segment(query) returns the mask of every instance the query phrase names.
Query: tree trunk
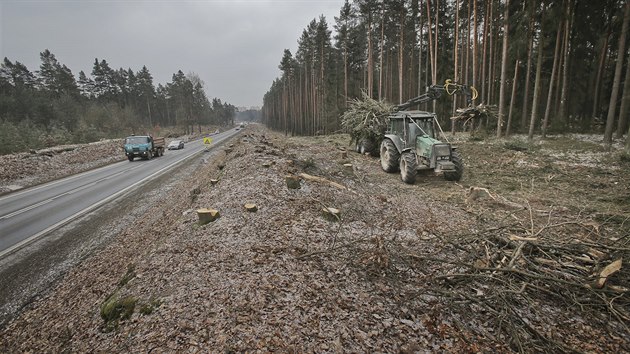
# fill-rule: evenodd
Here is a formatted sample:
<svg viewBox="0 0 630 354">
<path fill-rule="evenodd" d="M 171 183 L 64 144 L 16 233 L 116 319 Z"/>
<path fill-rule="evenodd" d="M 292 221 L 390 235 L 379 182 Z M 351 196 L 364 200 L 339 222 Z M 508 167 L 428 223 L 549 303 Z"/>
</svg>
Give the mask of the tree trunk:
<svg viewBox="0 0 630 354">
<path fill-rule="evenodd" d="M 569 39 L 569 35 L 571 31 L 572 23 L 571 4 L 571 0 L 566 1 L 565 18 L 565 26 L 564 41 L 566 45 L 564 49 L 563 70 L 562 83 L 562 87 L 560 101 L 560 107 L 558 115 L 558 119 L 562 122 L 567 123 L 567 103 L 569 70 L 570 46 Z"/>
<path fill-rule="evenodd" d="M 473 36 L 472 65 L 472 85 L 477 88 L 477 52 L 478 32 L 477 26 L 478 28 L 477 21 L 477 0 L 473 0 Z"/>
<path fill-rule="evenodd" d="M 434 52 L 434 61 L 433 80 L 432 79 L 433 84 L 437 84 L 437 79 L 438 67 L 437 63 L 438 53 L 438 44 L 439 22 L 439 2 L 436 7 L 435 18 L 435 32 L 434 47 L 435 45 Z M 433 110 L 435 113 L 435 100 L 434 103 L 434 110 Z"/>
<path fill-rule="evenodd" d="M 403 79 L 404 67 L 404 31 L 405 19 L 404 12 L 405 11 L 401 10 L 400 19 L 400 32 L 399 55 L 398 61 L 399 91 L 399 103 L 403 103 L 403 91 L 404 83 Z"/>
<path fill-rule="evenodd" d="M 508 39 L 509 17 L 509 5 L 510 1 L 506 0 L 504 17 L 503 44 L 502 50 L 501 71 L 499 102 L 499 107 L 497 129 L 497 138 L 501 138 L 504 111 L 505 101 L 505 84 L 507 77 L 507 55 L 508 45 L 509 37 Z"/>
<path fill-rule="evenodd" d="M 383 70 L 384 72 L 383 66 L 384 44 L 384 8 L 382 9 L 381 18 L 381 36 L 379 46 L 380 46 L 379 65 L 379 79 L 378 96 L 379 101 L 383 98 L 382 94 L 383 84 Z"/>
<path fill-rule="evenodd" d="M 427 12 L 428 29 L 429 47 L 429 53 L 430 59 L 429 59 L 431 66 L 431 76 L 432 84 L 436 84 L 435 83 L 434 81 L 433 83 L 434 73 L 436 69 L 434 66 L 434 49 L 433 45 L 432 26 L 430 10 L 430 0 L 427 0 L 426 4 Z"/>
<path fill-rule="evenodd" d="M 525 84 L 523 100 L 523 111 L 521 119 L 521 131 L 525 131 L 526 124 L 527 118 L 529 114 L 528 110 L 529 106 L 528 104 L 529 98 L 530 81 L 531 71 L 532 54 L 533 50 L 534 28 L 534 14 L 535 0 L 533 0 L 531 6 L 532 4 L 532 9 L 530 9 L 530 16 L 528 30 L 528 41 L 527 58 L 525 78 Z"/>
<path fill-rule="evenodd" d="M 606 54 L 608 50 L 608 42 L 610 37 L 612 33 L 612 26 L 609 26 L 607 34 L 603 40 L 603 43 L 601 49 L 599 63 L 594 87 L 592 117 L 597 117 L 599 113 L 599 99 L 601 88 L 601 82 L 605 66 L 606 60 Z"/>
<path fill-rule="evenodd" d="M 549 120 L 549 116 L 551 111 L 552 101 L 552 97 L 558 62 L 561 40 L 562 24 L 562 20 L 558 25 L 556 39 L 554 54 L 554 58 L 552 68 L 551 76 L 549 82 L 548 94 L 546 106 L 545 113 L 541 129 L 541 134 L 544 139 L 546 136 L 547 128 Z"/>
<path fill-rule="evenodd" d="M 628 59 L 626 67 L 626 74 L 624 84 L 621 106 L 620 108 L 618 125 L 616 135 L 616 139 L 621 139 L 628 126 L 628 118 L 630 106 L 630 54 L 628 54 Z M 630 141 L 630 135 L 628 135 L 627 140 Z"/>
<path fill-rule="evenodd" d="M 466 46 L 466 56 L 465 65 L 462 70 L 462 72 L 464 76 L 464 82 L 467 86 L 469 82 L 469 74 L 468 69 L 469 71 L 470 55 L 470 46 L 471 28 L 470 21 L 471 9 L 471 5 L 470 1 L 468 1 L 467 12 L 467 25 Z"/>
<path fill-rule="evenodd" d="M 488 32 L 489 24 L 491 20 L 488 15 L 490 12 L 490 6 L 491 1 L 489 1 L 486 6 L 486 17 L 484 21 L 483 37 L 484 41 L 483 42 L 482 54 L 481 77 L 481 102 L 487 102 L 486 99 L 487 86 L 488 82 L 486 73 L 487 61 L 487 57 L 488 37 L 489 39 Z"/>
<path fill-rule="evenodd" d="M 453 52 L 454 58 L 454 79 L 457 83 L 459 79 L 458 72 L 458 50 L 459 28 L 459 1 L 456 1 L 456 6 L 455 31 L 454 29 L 455 35 Z M 457 95 L 453 95 L 452 112 L 452 116 L 454 117 L 456 112 L 457 104 Z M 455 136 L 455 120 L 451 118 L 451 133 Z"/>
<path fill-rule="evenodd" d="M 626 0 L 623 22 L 620 38 L 619 37 L 618 53 L 614 77 L 612 91 L 609 106 L 604 136 L 604 142 L 609 145 L 612 144 L 612 136 L 614 120 L 616 113 L 617 101 L 623 64 L 625 53 L 625 43 L 628 30 L 628 26 L 630 19 L 630 0 Z"/>
<path fill-rule="evenodd" d="M 516 95 L 516 91 L 518 75 L 518 71 L 520 63 L 521 62 L 517 59 L 515 64 L 515 68 L 513 82 L 511 97 L 509 109 L 508 118 L 505 136 L 507 137 L 510 135 L 511 131 L 511 127 L 512 117 L 515 99 Z"/>
<path fill-rule="evenodd" d="M 537 112 L 538 100 L 540 89 L 540 80 L 542 68 L 542 58 L 543 46 L 544 48 L 542 29 L 539 35 L 538 51 L 536 69 L 536 76 L 534 86 L 534 91 L 532 105 L 532 109 L 530 123 L 529 127 L 528 140 L 532 141 L 534 132 L 535 125 L 537 118 Z"/>
<path fill-rule="evenodd" d="M 368 36 L 367 40 L 368 44 L 367 77 L 367 86 L 368 96 L 372 98 L 373 96 L 373 64 L 372 41 L 372 17 L 371 12 L 368 16 L 368 31 L 367 36 Z"/>
</svg>

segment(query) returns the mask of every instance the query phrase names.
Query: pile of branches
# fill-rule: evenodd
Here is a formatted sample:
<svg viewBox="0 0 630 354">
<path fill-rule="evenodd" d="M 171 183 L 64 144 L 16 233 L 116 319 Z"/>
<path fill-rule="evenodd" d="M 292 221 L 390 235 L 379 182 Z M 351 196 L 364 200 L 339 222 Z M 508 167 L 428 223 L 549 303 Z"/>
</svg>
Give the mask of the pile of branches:
<svg viewBox="0 0 630 354">
<path fill-rule="evenodd" d="M 490 193 L 483 193 L 493 206 L 500 205 L 513 210 L 506 219 L 492 227 L 463 234 L 445 236 L 445 247 L 458 255 L 447 259 L 432 256 L 410 255 L 412 261 L 421 262 L 423 268 L 438 267 L 442 273 L 436 277 L 431 292 L 442 300 L 444 307 L 462 314 L 476 314 L 469 318 L 463 318 L 459 326 L 482 338 L 505 343 L 518 352 L 573 352 L 584 344 L 577 333 L 557 332 L 556 326 L 573 321 L 579 328 L 598 328 L 619 338 L 630 333 L 630 268 L 622 262 L 630 258 L 630 236 L 616 225 L 601 224 L 578 215 L 567 215 L 560 210 L 535 210 L 527 203 L 520 204 Z M 484 206 L 476 203 L 481 218 L 492 209 L 484 210 Z M 486 329 L 481 328 L 475 316 L 486 317 L 483 321 Z M 481 192 L 475 188 L 474 193 Z"/>
<path fill-rule="evenodd" d="M 351 143 L 354 142 L 358 143 L 362 140 L 366 140 L 376 142 L 381 141 L 388 124 L 388 116 L 393 110 L 393 105 L 381 100 L 376 100 L 370 97 L 363 90 L 361 98 L 352 99 L 349 103 L 349 108 L 345 111 L 341 117 L 341 123 L 344 130 L 350 134 L 351 138 Z"/>
<path fill-rule="evenodd" d="M 496 122 L 498 117 L 498 110 L 497 106 L 493 105 L 487 105 L 482 103 L 476 106 L 471 106 L 464 108 L 460 108 L 456 110 L 456 115 L 450 118 L 455 121 L 459 121 L 463 122 L 464 128 L 470 124 L 472 130 L 481 124 L 477 123 L 483 121 L 489 123 Z"/>
</svg>

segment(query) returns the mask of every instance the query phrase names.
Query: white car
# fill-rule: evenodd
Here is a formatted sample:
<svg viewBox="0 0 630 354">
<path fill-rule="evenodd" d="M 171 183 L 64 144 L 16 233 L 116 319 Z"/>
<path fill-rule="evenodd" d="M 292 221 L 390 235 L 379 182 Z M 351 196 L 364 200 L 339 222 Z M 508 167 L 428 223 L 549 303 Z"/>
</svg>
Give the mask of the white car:
<svg viewBox="0 0 630 354">
<path fill-rule="evenodd" d="M 184 142 L 181 140 L 174 140 L 169 143 L 168 148 L 170 150 L 177 149 L 183 149 L 184 147 Z"/>
</svg>

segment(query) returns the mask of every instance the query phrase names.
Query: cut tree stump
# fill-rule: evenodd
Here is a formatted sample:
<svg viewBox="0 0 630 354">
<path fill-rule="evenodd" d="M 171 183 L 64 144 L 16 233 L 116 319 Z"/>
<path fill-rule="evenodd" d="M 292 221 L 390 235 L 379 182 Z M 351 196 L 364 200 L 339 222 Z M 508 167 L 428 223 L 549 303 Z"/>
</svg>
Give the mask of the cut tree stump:
<svg viewBox="0 0 630 354">
<path fill-rule="evenodd" d="M 301 188 L 300 179 L 299 177 L 291 175 L 287 175 L 286 177 L 285 175 L 285 181 L 288 189 L 299 189 Z"/>
<path fill-rule="evenodd" d="M 348 154 L 347 151 L 343 151 L 342 153 L 341 151 L 341 157 L 342 159 L 346 159 L 348 158 Z"/>
<path fill-rule="evenodd" d="M 204 225 L 206 224 L 214 221 L 220 217 L 220 214 L 218 210 L 214 209 L 202 208 L 203 209 L 198 209 L 197 212 L 199 220 L 199 225 Z"/>
<path fill-rule="evenodd" d="M 252 212 L 256 212 L 258 209 L 256 205 L 257 204 L 250 203 L 246 203 L 244 206 L 247 211 Z"/>
<path fill-rule="evenodd" d="M 212 186 L 213 184 L 213 186 L 217 184 L 219 181 L 218 179 L 211 179 L 210 182 Z"/>
<path fill-rule="evenodd" d="M 326 207 L 322 209 L 322 213 L 325 219 L 329 221 L 339 221 L 340 219 L 340 210 L 335 208 L 330 207 Z"/>
</svg>

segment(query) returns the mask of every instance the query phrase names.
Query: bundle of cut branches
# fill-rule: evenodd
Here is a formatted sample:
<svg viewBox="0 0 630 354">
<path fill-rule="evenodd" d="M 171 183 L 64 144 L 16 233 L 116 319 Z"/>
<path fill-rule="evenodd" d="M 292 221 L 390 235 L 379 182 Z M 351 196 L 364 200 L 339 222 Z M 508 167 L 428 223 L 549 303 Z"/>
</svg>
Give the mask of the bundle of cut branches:
<svg viewBox="0 0 630 354">
<path fill-rule="evenodd" d="M 495 120 L 498 116 L 498 108 L 494 105 L 487 105 L 482 103 L 476 106 L 472 106 L 464 108 L 460 108 L 456 110 L 457 115 L 451 118 L 453 120 L 463 120 L 465 125 L 467 123 L 471 120 L 485 118 L 489 120 Z"/>
<path fill-rule="evenodd" d="M 373 141 L 377 141 L 381 139 L 384 133 L 388 123 L 388 114 L 393 111 L 393 105 L 381 100 L 376 100 L 368 96 L 366 92 L 362 92 L 362 97 L 350 101 L 349 108 L 345 111 L 341 117 L 342 128 L 350 134 L 352 141 L 357 142 L 366 139 Z"/>
</svg>

